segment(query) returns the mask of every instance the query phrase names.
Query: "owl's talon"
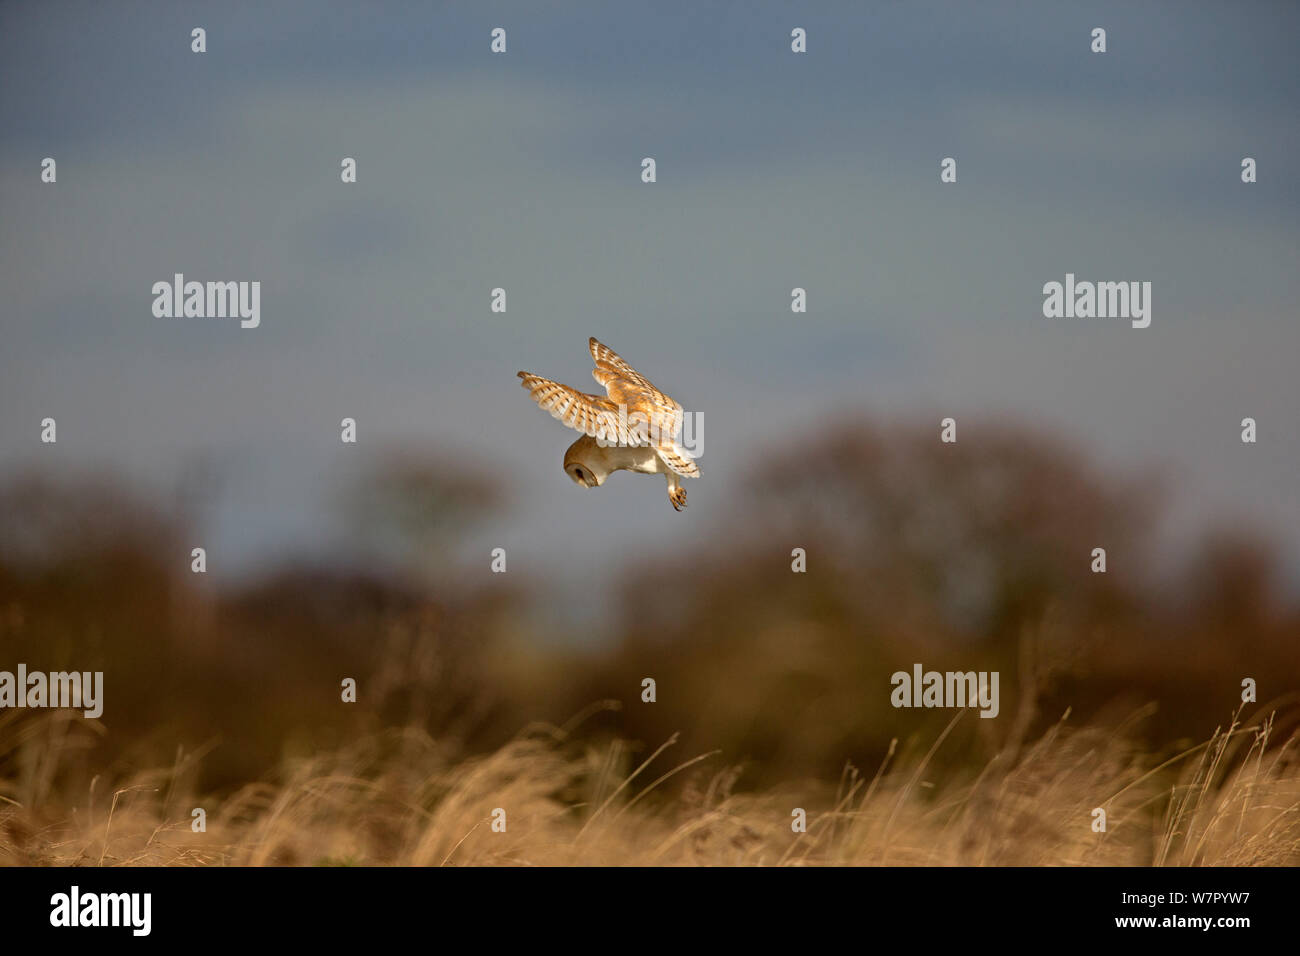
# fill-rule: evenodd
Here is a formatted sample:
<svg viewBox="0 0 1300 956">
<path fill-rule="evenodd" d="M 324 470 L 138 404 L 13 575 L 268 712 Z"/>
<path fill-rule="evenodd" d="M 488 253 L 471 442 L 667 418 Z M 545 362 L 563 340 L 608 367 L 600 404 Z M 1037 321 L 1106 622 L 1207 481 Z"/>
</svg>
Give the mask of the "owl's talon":
<svg viewBox="0 0 1300 956">
<path fill-rule="evenodd" d="M 686 507 L 686 490 L 680 487 L 669 493 L 670 502 L 673 506 L 675 510 L 680 511 Z"/>
</svg>

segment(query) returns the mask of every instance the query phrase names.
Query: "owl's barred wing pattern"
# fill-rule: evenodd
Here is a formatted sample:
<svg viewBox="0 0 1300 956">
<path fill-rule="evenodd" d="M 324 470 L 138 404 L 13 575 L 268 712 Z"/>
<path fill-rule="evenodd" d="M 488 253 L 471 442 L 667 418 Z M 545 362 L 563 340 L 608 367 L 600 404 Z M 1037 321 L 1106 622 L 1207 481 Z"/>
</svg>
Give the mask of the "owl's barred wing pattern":
<svg viewBox="0 0 1300 956">
<path fill-rule="evenodd" d="M 613 350 L 593 337 L 589 339 L 589 348 L 596 367 L 592 374 L 600 384 L 607 385 L 609 379 L 620 377 L 640 387 L 663 395 L 642 375 Z"/>
<path fill-rule="evenodd" d="M 610 400 L 629 409 L 629 414 L 635 412 L 646 422 L 653 437 L 652 442 L 669 468 L 681 476 L 698 477 L 700 468 L 678 442 L 684 420 L 684 410 L 678 402 L 660 390 L 609 347 L 591 336 L 589 346 L 596 367 L 593 371 L 594 380 L 605 386 Z"/>
<path fill-rule="evenodd" d="M 626 419 L 620 417 L 618 405 L 607 398 L 582 392 L 572 387 L 521 371 L 517 374 L 531 397 L 540 407 L 567 426 L 596 439 L 630 445 L 646 444 L 629 431 Z"/>
<path fill-rule="evenodd" d="M 630 410 L 634 408 L 645 413 L 665 431 L 673 435 L 680 426 L 683 410 L 681 405 L 659 389 L 615 352 L 592 337 L 589 341 L 589 347 L 596 366 L 592 373 L 595 380 L 606 388 L 608 396 L 616 403 L 627 405 Z M 669 424 L 676 426 L 671 428 L 663 428 Z"/>
</svg>

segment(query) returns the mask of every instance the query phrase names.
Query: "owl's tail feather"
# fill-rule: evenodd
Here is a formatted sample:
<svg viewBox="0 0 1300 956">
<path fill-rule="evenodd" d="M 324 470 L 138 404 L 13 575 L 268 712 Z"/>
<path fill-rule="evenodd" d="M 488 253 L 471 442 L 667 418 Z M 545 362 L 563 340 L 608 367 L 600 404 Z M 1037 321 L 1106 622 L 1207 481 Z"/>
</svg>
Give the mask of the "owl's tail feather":
<svg viewBox="0 0 1300 956">
<path fill-rule="evenodd" d="M 698 464 L 681 446 L 674 444 L 659 446 L 657 450 L 663 460 L 675 473 L 684 477 L 700 477 L 700 470 Z"/>
</svg>

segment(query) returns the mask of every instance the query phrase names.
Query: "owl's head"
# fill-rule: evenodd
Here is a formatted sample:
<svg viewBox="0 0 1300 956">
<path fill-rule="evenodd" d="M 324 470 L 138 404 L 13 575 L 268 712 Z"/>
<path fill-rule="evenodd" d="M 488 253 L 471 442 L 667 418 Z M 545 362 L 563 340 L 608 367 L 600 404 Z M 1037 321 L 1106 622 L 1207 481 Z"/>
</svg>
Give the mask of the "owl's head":
<svg viewBox="0 0 1300 956">
<path fill-rule="evenodd" d="M 588 488 L 599 487 L 611 473 L 605 458 L 605 452 L 592 437 L 584 435 L 572 444 L 566 451 L 564 461 L 564 470 L 576 484 Z"/>
</svg>

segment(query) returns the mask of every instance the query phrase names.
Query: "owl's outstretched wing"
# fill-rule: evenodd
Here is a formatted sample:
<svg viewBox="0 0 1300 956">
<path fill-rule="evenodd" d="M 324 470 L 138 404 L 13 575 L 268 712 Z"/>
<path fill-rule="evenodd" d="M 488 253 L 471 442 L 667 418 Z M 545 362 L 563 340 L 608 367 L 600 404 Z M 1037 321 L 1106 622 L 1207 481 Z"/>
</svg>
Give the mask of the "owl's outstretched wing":
<svg viewBox="0 0 1300 956">
<path fill-rule="evenodd" d="M 621 378 L 638 387 L 654 392 L 667 402 L 674 404 L 670 398 L 658 390 L 618 354 L 592 336 L 589 340 L 589 348 L 596 367 L 592 376 L 601 384 L 607 386 L 611 380 Z"/>
<path fill-rule="evenodd" d="M 620 416 L 618 404 L 608 398 L 581 392 L 575 388 L 521 371 L 517 374 L 531 398 L 543 409 L 567 426 L 596 439 L 625 445 L 646 444 L 632 434 L 625 416 Z"/>
<path fill-rule="evenodd" d="M 588 346 L 596 366 L 592 374 L 596 381 L 605 387 L 610 401 L 616 408 L 621 405 L 627 407 L 630 418 L 634 413 L 647 423 L 650 440 L 667 466 L 680 476 L 699 477 L 698 464 L 679 442 L 685 411 L 678 402 L 660 390 L 609 347 L 591 336 Z"/>
</svg>

